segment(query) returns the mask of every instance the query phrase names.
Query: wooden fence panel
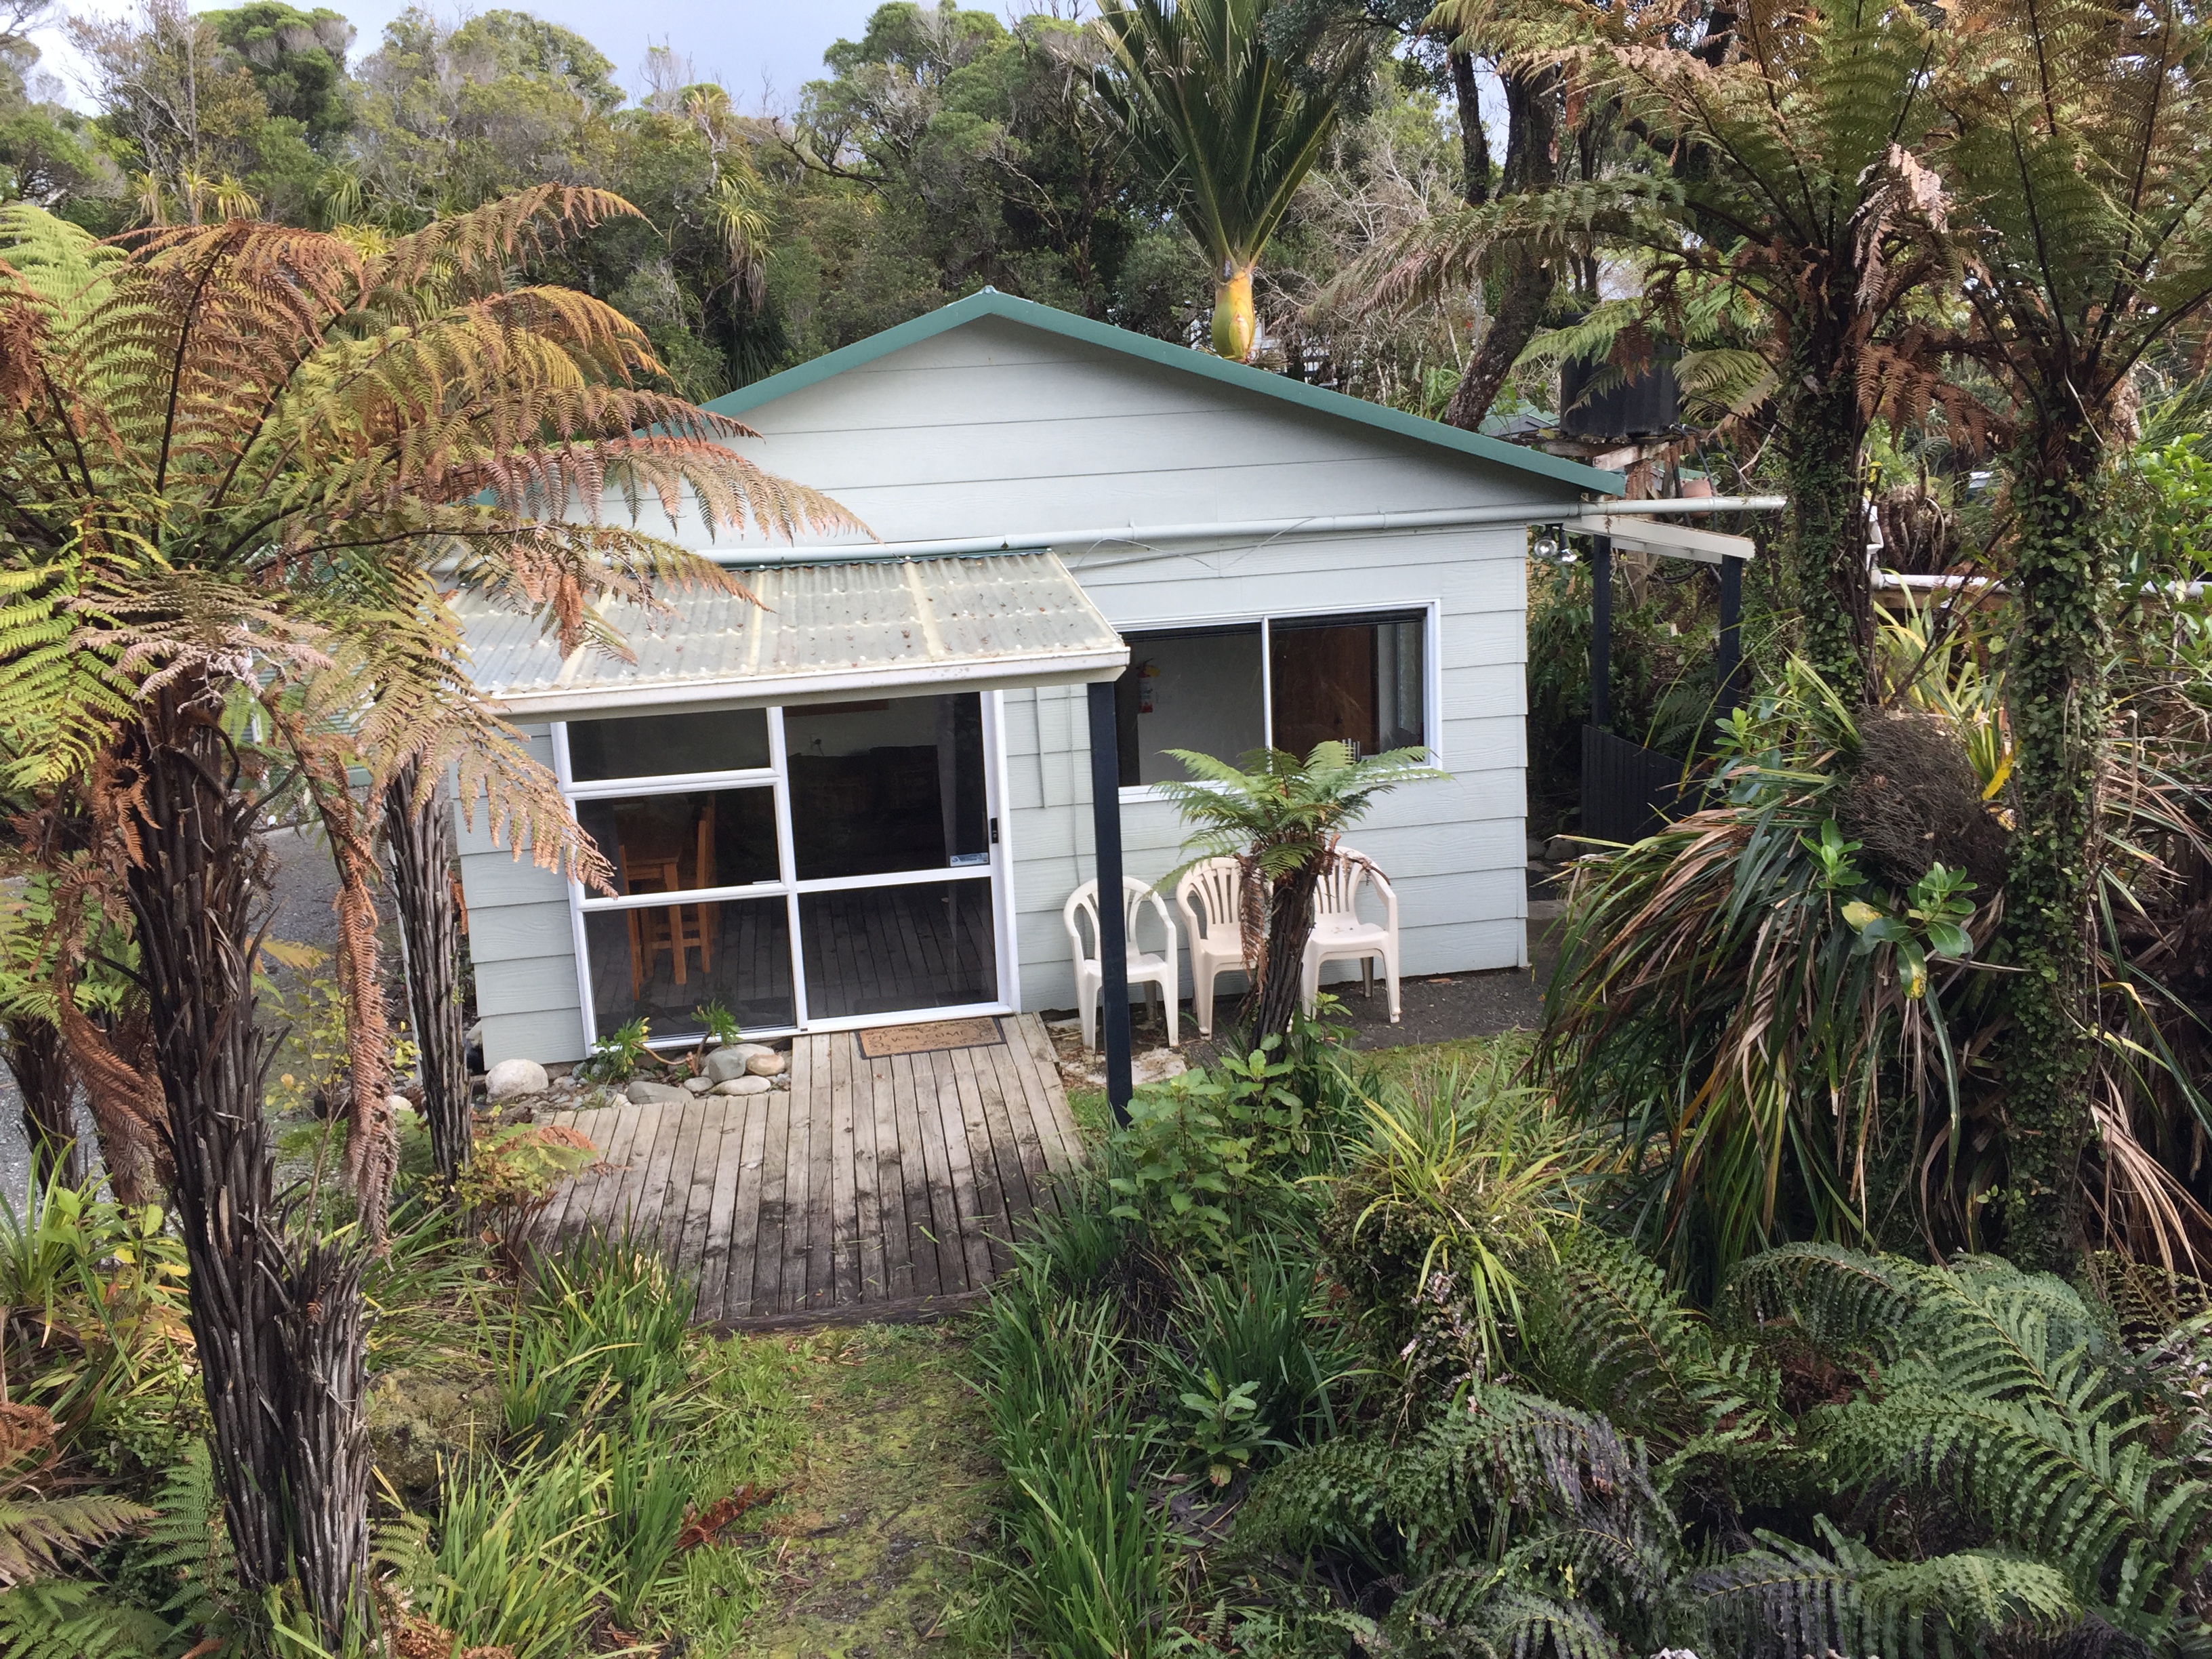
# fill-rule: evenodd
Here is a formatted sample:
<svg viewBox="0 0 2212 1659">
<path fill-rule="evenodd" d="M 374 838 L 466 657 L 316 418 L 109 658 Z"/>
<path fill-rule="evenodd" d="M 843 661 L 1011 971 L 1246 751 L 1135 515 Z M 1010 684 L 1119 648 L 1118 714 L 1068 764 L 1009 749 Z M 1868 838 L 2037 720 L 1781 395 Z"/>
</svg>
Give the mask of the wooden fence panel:
<svg viewBox="0 0 2212 1659">
<path fill-rule="evenodd" d="M 1704 790 L 1693 775 L 1685 798 L 1682 761 L 1588 725 L 1583 727 L 1581 832 L 1595 839 L 1626 842 L 1644 838 L 1683 811 L 1694 809 Z"/>
</svg>

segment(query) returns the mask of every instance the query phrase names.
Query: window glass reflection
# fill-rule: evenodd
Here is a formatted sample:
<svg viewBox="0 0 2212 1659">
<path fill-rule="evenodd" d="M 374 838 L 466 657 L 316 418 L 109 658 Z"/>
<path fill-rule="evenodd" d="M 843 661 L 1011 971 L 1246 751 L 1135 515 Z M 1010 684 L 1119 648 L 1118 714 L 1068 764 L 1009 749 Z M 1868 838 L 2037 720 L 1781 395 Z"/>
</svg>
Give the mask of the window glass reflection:
<svg viewBox="0 0 2212 1659">
<path fill-rule="evenodd" d="M 761 769 L 771 764 L 766 711 L 751 709 L 572 721 L 567 726 L 570 775 L 577 782 Z"/>
<path fill-rule="evenodd" d="M 578 820 L 616 869 L 619 895 L 743 885 L 780 878 L 772 787 L 763 787 L 626 799 L 592 799 L 574 803 Z"/>
<path fill-rule="evenodd" d="M 586 913 L 585 928 L 596 1029 L 603 1038 L 632 1018 L 645 1018 L 654 1039 L 696 1036 L 708 1028 L 700 1011 L 708 1004 L 720 1004 L 746 1030 L 774 1030 L 795 1024 L 787 900 L 777 897 Z"/>
<path fill-rule="evenodd" d="M 998 998 L 991 884 L 987 878 L 804 894 L 799 903 L 810 1018 L 826 1018 L 991 1002 Z"/>
<path fill-rule="evenodd" d="M 784 725 L 798 878 L 820 879 L 988 863 L 989 843 L 980 694 L 874 700 L 785 709 Z"/>
</svg>

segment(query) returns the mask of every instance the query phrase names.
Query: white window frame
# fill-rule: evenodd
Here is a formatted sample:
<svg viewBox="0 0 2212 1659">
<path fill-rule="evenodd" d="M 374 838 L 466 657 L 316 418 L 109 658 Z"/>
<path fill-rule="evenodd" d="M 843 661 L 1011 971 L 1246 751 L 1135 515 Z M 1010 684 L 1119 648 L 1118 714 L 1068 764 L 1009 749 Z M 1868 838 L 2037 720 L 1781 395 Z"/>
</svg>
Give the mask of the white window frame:
<svg viewBox="0 0 2212 1659">
<path fill-rule="evenodd" d="M 785 898 L 792 974 L 793 1024 L 743 1029 L 746 1039 L 856 1030 L 936 1019 L 1012 1013 L 1018 1007 L 1018 957 L 1009 904 L 1012 896 L 1002 692 L 981 692 L 987 818 L 996 827 L 985 863 L 836 878 L 796 878 L 796 836 L 792 824 L 783 707 L 764 707 L 771 759 L 769 767 L 576 782 L 573 775 L 566 720 L 550 724 L 557 784 L 569 803 L 752 788 L 771 789 L 779 870 L 776 879 L 752 884 L 611 897 L 589 894 L 573 876 L 567 883 L 580 1011 L 587 1050 L 599 1041 L 586 926 L 589 915 L 689 903 Z M 990 882 L 999 1000 L 878 1014 L 809 1018 L 799 902 L 807 895 L 951 881 Z M 886 688 L 889 697 L 957 695 L 961 688 Z M 691 1047 L 699 1040 L 694 1036 L 651 1038 L 653 1048 Z"/>
<path fill-rule="evenodd" d="M 1423 622 L 1423 726 L 1430 765 L 1443 770 L 1446 764 L 1442 740 L 1441 599 L 1433 596 L 1393 604 L 1348 609 L 1340 605 L 1275 607 L 1264 611 L 1217 612 L 1157 622 L 1116 623 L 1125 635 L 1194 631 L 1213 628 L 1258 625 L 1260 629 L 1263 744 L 1273 746 L 1272 623 L 1318 617 L 1341 618 L 1348 622 L 1419 612 Z M 1170 799 L 1158 784 L 1121 785 L 1119 794 L 1123 803 L 1164 802 Z"/>
</svg>

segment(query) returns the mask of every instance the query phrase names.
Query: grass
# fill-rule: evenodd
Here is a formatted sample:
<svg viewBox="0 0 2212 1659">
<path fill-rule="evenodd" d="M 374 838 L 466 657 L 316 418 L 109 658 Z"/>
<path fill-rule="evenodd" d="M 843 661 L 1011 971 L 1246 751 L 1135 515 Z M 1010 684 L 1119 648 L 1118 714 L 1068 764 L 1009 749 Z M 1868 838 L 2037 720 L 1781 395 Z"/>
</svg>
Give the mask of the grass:
<svg viewBox="0 0 2212 1659">
<path fill-rule="evenodd" d="M 803 1337 L 741 1339 L 757 1354 L 768 1351 L 796 1401 L 802 1430 L 786 1462 L 769 1475 L 785 1494 L 760 1512 L 745 1544 L 761 1575 L 759 1610 L 742 1626 L 742 1644 L 728 1650 L 765 1656 L 866 1655 L 872 1659 L 1005 1650 L 1005 1617 L 996 1589 L 975 1565 L 989 1546 L 1001 1477 L 989 1454 L 981 1406 L 967 1381 L 966 1326 L 870 1327 Z M 688 1654 L 712 1655 L 687 1621 Z"/>
</svg>

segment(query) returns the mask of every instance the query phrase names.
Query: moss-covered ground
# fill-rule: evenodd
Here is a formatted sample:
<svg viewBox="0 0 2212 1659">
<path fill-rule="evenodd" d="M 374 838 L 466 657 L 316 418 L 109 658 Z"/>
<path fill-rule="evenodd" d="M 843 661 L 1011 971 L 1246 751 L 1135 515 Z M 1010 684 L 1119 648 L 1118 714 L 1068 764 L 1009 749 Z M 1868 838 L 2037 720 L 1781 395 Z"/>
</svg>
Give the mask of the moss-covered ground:
<svg viewBox="0 0 2212 1659">
<path fill-rule="evenodd" d="M 739 1539 L 756 1565 L 760 1599 L 735 1650 L 768 1659 L 879 1659 L 1004 1650 L 987 1569 L 999 1472 L 989 1455 L 978 1401 L 961 1374 L 963 1346 L 958 1325 L 878 1327 L 744 1340 L 775 1347 L 808 1425 L 787 1467 L 774 1476 L 783 1495 L 750 1517 Z"/>
</svg>

